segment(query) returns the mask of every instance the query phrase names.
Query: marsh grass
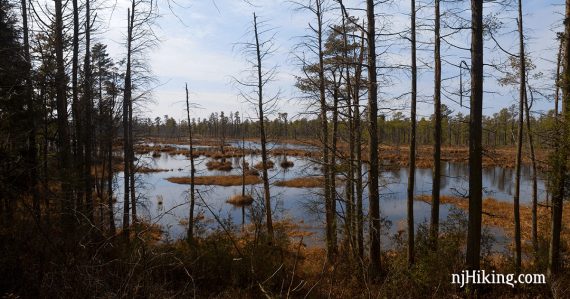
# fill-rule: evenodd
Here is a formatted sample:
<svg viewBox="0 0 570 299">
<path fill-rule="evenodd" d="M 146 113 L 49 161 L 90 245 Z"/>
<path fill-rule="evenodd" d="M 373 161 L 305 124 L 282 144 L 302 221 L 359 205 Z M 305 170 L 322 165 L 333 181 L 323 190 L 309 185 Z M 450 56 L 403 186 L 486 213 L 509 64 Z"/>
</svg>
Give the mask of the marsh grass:
<svg viewBox="0 0 570 299">
<path fill-rule="evenodd" d="M 242 185 L 242 175 L 229 175 L 227 176 L 195 176 L 194 181 L 195 185 L 206 185 L 229 186 L 237 186 Z M 191 184 L 191 177 L 171 177 L 166 179 L 171 183 L 182 184 Z M 246 175 L 245 180 L 246 185 L 260 184 L 261 180 L 258 176 Z"/>
</svg>

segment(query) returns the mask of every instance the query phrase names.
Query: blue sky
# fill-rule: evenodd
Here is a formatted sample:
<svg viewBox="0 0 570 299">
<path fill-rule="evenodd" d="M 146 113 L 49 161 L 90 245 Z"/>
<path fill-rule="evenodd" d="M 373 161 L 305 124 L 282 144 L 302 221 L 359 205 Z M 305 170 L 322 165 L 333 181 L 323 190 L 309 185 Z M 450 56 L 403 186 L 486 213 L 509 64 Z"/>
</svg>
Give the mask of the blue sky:
<svg viewBox="0 0 570 299">
<path fill-rule="evenodd" d="M 238 92 L 232 83 L 232 76 L 240 77 L 241 72 L 247 68 L 244 58 L 235 48 L 235 44 L 250 39 L 249 29 L 254 11 L 276 31 L 275 43 L 278 49 L 269 64 L 279 66 L 279 73 L 271 88 L 282 90 L 278 110 L 294 116 L 306 110 L 305 105 L 297 99 L 299 95 L 294 86 L 294 76 L 300 73 L 292 52 L 294 47 L 306 32 L 307 25 L 311 20 L 310 15 L 294 10 L 294 5 L 287 1 L 271 0 L 253 0 L 255 7 L 239 0 L 185 0 L 169 9 L 165 1 L 160 2 L 160 17 L 157 32 L 161 40 L 159 46 L 147 54 L 150 64 L 158 80 L 154 93 L 154 102 L 147 104 L 141 115 L 151 117 L 169 115 L 179 120 L 184 118 L 184 83 L 189 82 L 191 101 L 202 107 L 193 111 L 194 116 L 205 117 L 215 111 L 237 111 L 250 117 L 253 110 L 238 97 Z M 523 2 L 527 40 L 527 49 L 539 71 L 543 72 L 544 76 L 533 84 L 544 86 L 552 85 L 551 77 L 555 67 L 555 56 L 556 52 L 555 31 L 560 31 L 562 7 L 563 0 L 528 0 Z M 405 96 L 398 100 L 393 99 L 409 90 L 409 77 L 406 71 L 390 71 L 390 83 L 380 87 L 382 100 L 380 107 L 391 108 L 386 113 L 401 111 L 406 115 L 409 104 Z M 433 51 L 430 45 L 419 45 L 418 58 L 428 63 L 420 71 L 418 86 L 420 99 L 424 102 L 419 105 L 419 116 L 427 116 L 432 112 L 433 73 L 429 67 Z M 104 34 L 97 37 L 103 42 L 107 43 L 114 56 L 123 55 L 124 51 L 120 42 L 125 31 L 127 0 L 118 0 L 117 8 Z M 515 103 L 516 95 L 512 88 L 498 86 L 494 78 L 488 76 L 485 80 L 486 87 L 490 92 L 485 95 L 484 108 L 486 114 L 491 114 L 502 108 Z M 517 53 L 516 12 L 497 8 L 492 4 L 486 4 L 485 11 L 499 14 L 505 26 L 497 37 L 503 48 Z M 379 5 L 376 10 L 390 15 L 381 21 L 389 25 L 392 31 L 399 31 L 409 26 L 409 1 L 396 1 L 389 5 Z M 409 43 L 401 39 L 380 58 L 380 63 L 386 65 L 392 63 L 409 64 Z M 449 61 L 457 63 L 462 59 L 469 61 L 469 53 L 443 47 L 443 53 Z M 487 63 L 505 59 L 505 55 L 494 49 L 492 43 L 487 43 L 485 58 Z M 433 10 L 430 2 L 418 12 L 419 24 L 430 24 L 429 16 Z M 443 78 L 458 75 L 458 68 L 443 63 Z M 453 110 L 468 113 L 468 108 L 463 108 L 445 97 L 442 101 Z M 465 33 L 454 38 L 454 43 L 469 47 L 469 34 Z M 434 33 L 422 29 L 418 34 L 418 40 L 428 42 Z M 535 106 L 538 111 L 552 109 L 552 100 L 541 102 Z M 360 0 L 345 1 L 347 7 L 364 8 L 364 3 Z M 447 82 L 452 90 L 457 86 L 457 80 L 451 78 Z M 379 47 L 386 49 L 387 41 L 379 40 Z"/>
</svg>

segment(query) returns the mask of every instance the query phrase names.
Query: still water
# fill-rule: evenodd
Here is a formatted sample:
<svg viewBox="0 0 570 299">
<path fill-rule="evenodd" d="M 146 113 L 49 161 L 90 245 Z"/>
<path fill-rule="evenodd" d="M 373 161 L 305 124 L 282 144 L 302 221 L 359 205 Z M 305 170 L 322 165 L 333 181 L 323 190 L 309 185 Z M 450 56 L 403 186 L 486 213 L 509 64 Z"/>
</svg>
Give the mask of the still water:
<svg viewBox="0 0 570 299">
<path fill-rule="evenodd" d="M 189 212 L 188 195 L 189 185 L 170 183 L 166 178 L 189 176 L 190 170 L 190 161 L 186 156 L 161 153 L 160 157 L 153 158 L 151 154 L 139 155 L 137 163 L 150 167 L 169 170 L 162 172 L 137 174 L 137 191 L 139 198 L 138 213 L 151 223 L 159 224 L 163 228 L 165 241 L 184 238 L 186 234 L 186 228 L 184 224 Z M 303 229 L 315 233 L 310 238 L 306 239 L 307 243 L 320 244 L 323 239 L 324 216 L 322 212 L 324 207 L 320 199 L 320 188 L 295 188 L 271 186 L 271 194 L 274 219 L 290 219 L 300 224 Z M 409 170 L 405 168 L 394 170 L 382 171 L 379 183 L 381 187 L 381 200 L 380 204 L 382 216 L 392 224 L 386 236 L 394 234 L 405 227 L 406 215 L 406 193 Z M 204 213 L 207 225 L 216 226 L 211 210 L 221 219 L 230 219 L 238 226 L 242 221 L 242 209 L 225 202 L 232 195 L 241 194 L 241 186 L 196 186 L 200 195 L 197 200 L 197 211 Z M 496 167 L 483 170 L 484 197 L 492 197 L 504 201 L 511 201 L 514 187 L 514 170 L 500 167 Z M 279 165 L 285 156 L 275 156 L 270 158 L 275 163 L 275 167 L 269 170 L 270 183 L 299 177 L 316 176 L 321 173 L 317 164 L 304 157 L 287 157 L 287 161 L 292 161 L 294 166 L 285 170 Z M 468 192 L 468 168 L 466 164 L 460 163 L 442 162 L 443 175 L 440 186 L 442 195 L 465 196 Z M 241 175 L 241 158 L 229 158 L 234 168 L 230 171 L 208 170 L 205 164 L 211 158 L 201 157 L 196 159 L 197 176 L 220 175 Z M 416 169 L 415 195 L 431 194 L 432 182 L 432 169 Z M 527 166 L 522 167 L 521 202 L 525 204 L 530 202 L 531 186 L 531 169 Z M 431 205 L 417 200 L 414 204 L 414 215 L 416 224 L 429 221 Z M 121 222 L 123 179 L 122 173 L 117 173 L 116 178 L 117 200 L 115 210 L 117 223 Z M 499 229 L 491 228 L 498 243 L 506 243 L 505 234 Z M 254 195 L 261 194 L 262 185 L 251 185 L 246 187 L 247 192 Z M 272 144 L 273 149 L 282 147 L 311 150 L 315 148 L 296 145 Z M 450 205 L 442 205 L 440 213 L 441 222 L 446 219 L 451 209 Z M 538 179 L 539 199 L 546 197 L 544 180 Z M 256 155 L 247 155 L 246 160 L 250 165 L 254 165 L 260 161 L 260 157 Z M 367 211 L 367 193 L 365 188 L 364 193 L 364 211 Z M 249 141 L 246 148 L 255 148 L 259 145 Z M 344 194 L 344 188 L 341 183 L 337 190 L 339 194 Z M 248 221 L 248 209 L 246 209 L 246 224 Z M 343 207 L 339 204 L 338 208 L 342 214 Z"/>
</svg>

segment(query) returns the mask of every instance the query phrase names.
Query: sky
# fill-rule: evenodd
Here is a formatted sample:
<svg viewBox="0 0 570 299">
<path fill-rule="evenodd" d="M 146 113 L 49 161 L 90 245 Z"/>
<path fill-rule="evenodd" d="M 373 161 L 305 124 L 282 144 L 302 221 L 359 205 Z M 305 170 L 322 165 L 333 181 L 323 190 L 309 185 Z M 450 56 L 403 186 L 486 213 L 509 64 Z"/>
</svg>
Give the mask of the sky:
<svg viewBox="0 0 570 299">
<path fill-rule="evenodd" d="M 232 78 L 242 78 L 249 67 L 243 54 L 239 50 L 239 44 L 251 40 L 252 13 L 256 13 L 276 35 L 271 39 L 277 48 L 267 65 L 276 66 L 279 72 L 269 88 L 271 92 L 281 90 L 277 111 L 288 113 L 291 118 L 306 116 L 307 106 L 300 98 L 299 91 L 294 87 L 296 75 L 301 75 L 299 63 L 295 57 L 301 53 L 296 47 L 307 33 L 308 23 L 312 21 L 310 14 L 295 9 L 295 5 L 289 1 L 273 0 L 251 0 L 252 5 L 240 0 L 178 0 L 174 2 L 159 1 L 160 16 L 155 30 L 160 40 L 158 46 L 148 52 L 146 56 L 157 80 L 154 86 L 153 101 L 149 103 L 139 112 L 141 117 L 171 116 L 178 120 L 185 119 L 185 83 L 189 84 L 190 100 L 199 107 L 192 110 L 194 117 L 207 117 L 213 112 L 226 111 L 239 111 L 241 115 L 253 117 L 253 108 L 241 98 Z M 525 0 L 523 4 L 527 51 L 543 75 L 531 85 L 551 88 L 557 49 L 554 32 L 561 30 L 563 7 L 563 0 Z M 423 26 L 418 31 L 418 54 L 420 69 L 418 80 L 418 95 L 421 102 L 418 106 L 418 117 L 428 117 L 434 109 L 431 100 L 433 94 L 432 45 L 425 44 L 433 39 L 433 31 Z M 379 74 L 387 79 L 380 87 L 381 112 L 389 115 L 397 111 L 409 114 L 409 99 L 405 96 L 410 87 L 409 70 L 395 70 L 381 69 Z M 107 44 L 113 57 L 121 57 L 125 55 L 123 42 L 126 31 L 126 10 L 131 1 L 117 0 L 114 10 L 107 9 L 102 19 L 109 20 L 101 24 L 101 33 L 95 36 L 96 40 Z M 485 80 L 484 114 L 489 115 L 516 102 L 516 88 L 499 86 L 492 73 Z M 379 4 L 375 10 L 383 15 L 376 25 L 397 32 L 409 28 L 409 1 L 394 1 L 390 4 Z M 486 13 L 498 14 L 505 26 L 495 35 L 504 50 L 517 54 L 516 11 L 497 8 L 493 3 L 485 5 Z M 410 65 L 410 44 L 401 37 L 393 43 L 380 37 L 378 41 L 379 52 L 385 52 L 379 59 L 379 66 L 394 64 Z M 462 60 L 469 62 L 469 53 L 443 44 L 443 75 L 449 90 L 458 90 L 458 68 L 453 65 Z M 430 18 L 434 4 L 418 2 L 418 24 L 429 25 L 434 21 Z M 492 64 L 507 57 L 489 40 L 486 44 L 485 63 Z M 456 112 L 468 113 L 468 108 L 458 106 L 458 96 L 443 97 L 443 103 Z M 534 107 L 535 112 L 540 113 L 553 108 L 552 99 L 539 101 Z M 468 31 L 452 39 L 453 43 L 468 48 L 470 42 Z M 363 0 L 344 0 L 347 7 L 365 8 Z M 468 98 L 464 98 L 464 104 L 468 104 Z M 354 15 L 363 14 L 355 10 Z M 332 10 L 329 15 L 337 15 Z M 493 72 L 490 66 L 485 69 Z"/>
</svg>

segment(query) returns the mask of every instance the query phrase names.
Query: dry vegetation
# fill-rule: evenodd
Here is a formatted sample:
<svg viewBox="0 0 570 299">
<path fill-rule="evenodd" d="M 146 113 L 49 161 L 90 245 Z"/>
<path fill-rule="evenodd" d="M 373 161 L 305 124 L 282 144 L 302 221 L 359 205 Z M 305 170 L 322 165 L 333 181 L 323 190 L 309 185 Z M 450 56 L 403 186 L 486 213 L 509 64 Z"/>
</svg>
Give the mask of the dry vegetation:
<svg viewBox="0 0 570 299">
<path fill-rule="evenodd" d="M 513 206 L 512 202 L 500 201 L 490 197 L 483 200 L 483 223 L 488 226 L 498 227 L 504 229 L 505 233 L 511 237 L 514 233 L 514 225 Z M 532 220 L 532 210 L 530 205 L 521 204 L 520 208 L 521 228 L 521 239 L 530 242 L 531 238 Z M 543 203 L 539 203 L 537 212 L 538 216 L 538 235 L 543 236 L 547 236 L 550 231 L 550 207 Z M 443 204 L 450 204 L 460 208 L 465 211 L 468 211 L 469 203 L 468 199 L 464 198 L 448 196 L 441 196 L 439 201 Z M 570 224 L 570 208 L 567 204 L 564 208 L 564 213 L 563 218 L 566 224 Z M 567 225 L 562 231 L 562 239 L 567 241 L 570 236 L 570 226 Z M 427 203 L 431 203 L 431 196 L 423 195 L 415 198 Z"/>
<path fill-rule="evenodd" d="M 271 169 L 274 168 L 274 162 L 270 160 L 269 160 L 266 162 L 267 166 L 266 164 L 267 169 Z M 255 170 L 256 169 L 261 170 L 263 169 L 263 165 L 262 161 L 259 162 L 254 165 Z"/>
<path fill-rule="evenodd" d="M 241 175 L 230 175 L 226 176 L 196 176 L 194 181 L 195 185 L 206 185 L 229 186 L 238 186 L 242 185 L 243 179 Z M 167 179 L 169 182 L 179 184 L 191 184 L 191 177 L 172 177 Z M 257 176 L 249 175 L 245 175 L 245 184 L 248 185 L 257 184 L 261 183 L 261 179 Z"/>
<path fill-rule="evenodd" d="M 247 206 L 252 204 L 253 202 L 253 198 L 251 195 L 247 194 L 244 195 L 238 194 L 231 196 L 226 202 L 236 206 Z"/>
<path fill-rule="evenodd" d="M 226 171 L 230 171 L 233 169 L 231 161 L 221 161 L 211 160 L 206 163 L 206 166 L 208 170 L 215 170 Z"/>
</svg>

